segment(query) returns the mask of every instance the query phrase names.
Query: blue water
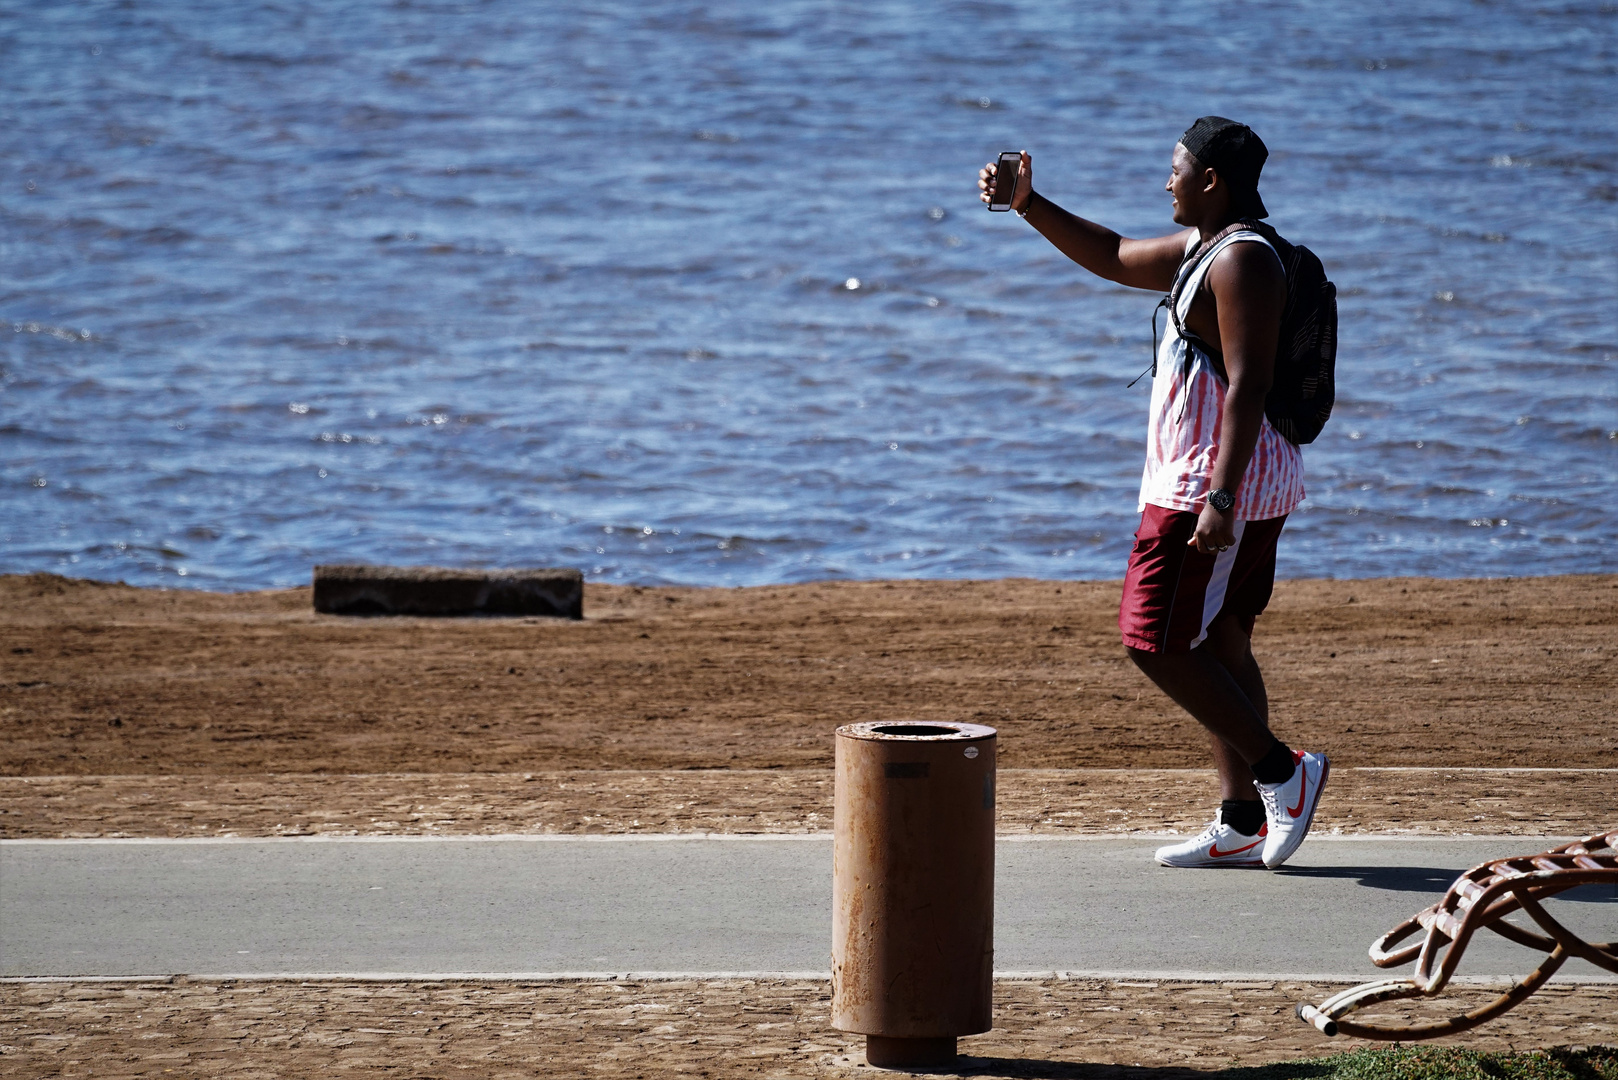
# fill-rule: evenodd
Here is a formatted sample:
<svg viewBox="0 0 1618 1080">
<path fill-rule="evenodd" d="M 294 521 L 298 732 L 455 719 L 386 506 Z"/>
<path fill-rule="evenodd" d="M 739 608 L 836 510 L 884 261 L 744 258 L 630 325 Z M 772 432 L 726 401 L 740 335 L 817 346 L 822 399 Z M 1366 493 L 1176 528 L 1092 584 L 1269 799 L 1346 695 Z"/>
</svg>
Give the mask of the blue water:
<svg viewBox="0 0 1618 1080">
<path fill-rule="evenodd" d="M 1322 439 L 1305 450 L 1309 495 L 1281 541 L 1283 576 L 1506 575 L 1618 570 L 1618 11 L 1610 3 L 1238 4 L 1133 3 L 1111 12 L 1038 3 L 236 3 L 14 3 L 0 10 L 0 569 L 236 589 L 300 583 L 316 561 L 578 566 L 607 581 L 743 584 L 834 577 L 1120 577 L 1134 525 L 1148 386 L 1125 387 L 1147 362 L 1151 295 L 1113 287 L 1067 262 L 1014 215 L 987 214 L 976 201 L 975 169 L 1001 149 L 1029 148 L 1041 192 L 1131 236 L 1171 231 L 1163 179 L 1177 134 L 1202 112 L 1245 119 L 1273 148 L 1262 186 L 1278 229 L 1317 250 L 1341 290 L 1340 404 Z"/>
</svg>

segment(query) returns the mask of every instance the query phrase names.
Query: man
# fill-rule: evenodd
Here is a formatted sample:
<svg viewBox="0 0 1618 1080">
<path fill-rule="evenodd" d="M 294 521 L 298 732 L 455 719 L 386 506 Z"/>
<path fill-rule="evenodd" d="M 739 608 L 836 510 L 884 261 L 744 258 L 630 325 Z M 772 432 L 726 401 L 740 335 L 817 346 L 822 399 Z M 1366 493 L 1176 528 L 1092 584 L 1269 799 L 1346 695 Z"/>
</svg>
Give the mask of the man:
<svg viewBox="0 0 1618 1080">
<path fill-rule="evenodd" d="M 1285 519 L 1303 498 L 1301 451 L 1273 429 L 1265 415 L 1287 283 L 1278 254 L 1252 220 L 1268 216 L 1257 187 L 1267 148 L 1247 126 L 1211 115 L 1197 119 L 1175 146 L 1167 189 L 1173 200 L 1173 221 L 1186 229 L 1154 239 L 1129 239 L 1065 211 L 1033 191 L 1031 158 L 1022 154 L 1012 207 L 1062 252 L 1095 275 L 1132 287 L 1172 293 L 1169 326 L 1156 356 L 1138 529 L 1124 584 L 1119 620 L 1124 646 L 1141 671 L 1209 731 L 1223 801 L 1215 819 L 1197 838 L 1158 849 L 1157 861 L 1173 867 L 1280 866 L 1302 844 L 1330 769 L 1324 755 L 1294 752 L 1270 732 L 1265 684 L 1250 647 L 1251 629 L 1272 594 L 1277 541 Z M 995 164 L 979 172 L 984 202 L 997 188 Z"/>
</svg>

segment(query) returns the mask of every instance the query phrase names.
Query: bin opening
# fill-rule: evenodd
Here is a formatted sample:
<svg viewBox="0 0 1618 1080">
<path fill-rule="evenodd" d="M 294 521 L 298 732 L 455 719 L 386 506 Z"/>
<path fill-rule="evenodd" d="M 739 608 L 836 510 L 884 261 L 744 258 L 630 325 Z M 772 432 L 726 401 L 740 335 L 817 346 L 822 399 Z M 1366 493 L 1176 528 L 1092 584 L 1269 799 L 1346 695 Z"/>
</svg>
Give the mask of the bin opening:
<svg viewBox="0 0 1618 1080">
<path fill-rule="evenodd" d="M 933 725 L 917 724 L 892 724 L 877 726 L 870 729 L 873 733 L 885 735 L 922 737 L 929 736 L 953 736 L 962 733 L 957 729 Z"/>
</svg>

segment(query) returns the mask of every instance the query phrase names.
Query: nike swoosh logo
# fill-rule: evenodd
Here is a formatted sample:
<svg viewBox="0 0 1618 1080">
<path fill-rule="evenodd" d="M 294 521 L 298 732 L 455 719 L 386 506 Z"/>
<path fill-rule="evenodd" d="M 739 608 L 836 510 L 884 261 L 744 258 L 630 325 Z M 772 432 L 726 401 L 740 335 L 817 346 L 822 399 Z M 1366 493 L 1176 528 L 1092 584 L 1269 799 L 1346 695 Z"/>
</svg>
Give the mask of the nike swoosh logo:
<svg viewBox="0 0 1618 1080">
<path fill-rule="evenodd" d="M 1304 806 L 1307 788 L 1307 775 L 1304 763 L 1300 755 L 1296 765 L 1300 772 L 1300 793 L 1298 802 L 1295 807 L 1289 809 L 1288 812 L 1291 817 L 1296 818 L 1300 816 Z"/>
<path fill-rule="evenodd" d="M 1263 837 L 1243 847 L 1226 851 L 1221 851 L 1218 847 L 1217 842 L 1210 848 L 1209 855 L 1213 858 L 1225 857 L 1242 853 L 1248 851 L 1264 842 Z"/>
</svg>

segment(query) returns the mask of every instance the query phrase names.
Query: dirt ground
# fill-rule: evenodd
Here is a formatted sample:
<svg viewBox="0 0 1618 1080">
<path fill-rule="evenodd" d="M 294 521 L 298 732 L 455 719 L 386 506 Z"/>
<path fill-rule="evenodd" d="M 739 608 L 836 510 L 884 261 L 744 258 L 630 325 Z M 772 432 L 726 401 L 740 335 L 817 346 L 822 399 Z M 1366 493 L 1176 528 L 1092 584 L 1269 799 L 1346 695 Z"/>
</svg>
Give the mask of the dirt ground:
<svg viewBox="0 0 1618 1080">
<path fill-rule="evenodd" d="M 1119 584 L 1034 581 L 826 583 L 740 590 L 588 586 L 585 620 L 365 618 L 314 615 L 308 589 L 232 595 L 143 589 L 33 575 L 0 577 L 0 776 L 321 773 L 492 773 L 612 770 L 827 768 L 836 725 L 866 719 L 972 720 L 999 728 L 1001 768 L 1197 768 L 1207 764 L 1204 736 L 1125 660 L 1113 626 Z M 1329 751 L 1336 766 L 1456 766 L 1618 767 L 1618 575 L 1497 580 L 1283 581 L 1255 636 L 1280 735 L 1296 745 Z"/>
<path fill-rule="evenodd" d="M 586 770 L 539 773 L 59 777 L 0 777 L 0 838 L 349 835 L 488 835 L 538 833 L 800 833 L 832 828 L 832 776 L 828 769 L 782 770 Z M 1582 835 L 1618 822 L 1618 772 L 1342 768 L 1334 770 L 1315 827 L 1322 832 L 1521 836 Z M 1001 769 L 997 787 L 998 832 L 1084 835 L 1197 831 L 1211 815 L 1218 792 L 1212 770 Z"/>
<path fill-rule="evenodd" d="M 1092 833 L 1183 831 L 1202 825 L 1214 798 L 1203 737 L 1127 664 L 1113 626 L 1118 584 L 1025 581 L 838 583 L 741 590 L 587 587 L 585 620 L 352 618 L 314 615 L 307 589 L 232 595 L 150 590 L 32 575 L 0 579 L 0 837 L 818 831 L 830 826 L 831 730 L 864 719 L 972 720 L 999 728 L 1001 831 Z M 1493 581 L 1284 581 L 1255 638 L 1283 738 L 1333 755 L 1334 770 L 1318 829 L 1533 835 L 1586 833 L 1618 823 L 1618 575 Z M 218 982 L 0 983 L 0 1076 L 389 1076 L 416 1077 L 865 1076 L 860 1039 L 827 1029 L 827 983 L 811 981 L 499 983 Z M 1160 1080 L 1347 1049 L 1291 1018 L 1292 1004 L 1335 989 L 1298 983 L 1005 982 L 997 987 L 996 1031 L 963 1041 L 962 1071 L 981 1076 Z M 1464 1041 L 1479 1049 L 1618 1042 L 1618 986 L 1556 986 Z"/>
<path fill-rule="evenodd" d="M 10 1077 L 161 1076 L 256 1078 L 329 1076 L 437 1078 L 638 1077 L 849 1077 L 885 1075 L 863 1064 L 863 1039 L 828 1028 L 829 983 L 819 981 L 703 980 L 671 982 L 397 983 L 169 980 L 137 983 L 0 984 L 0 1073 Z M 1341 987 L 1291 982 L 1104 982 L 1088 980 L 998 981 L 994 1031 L 959 1041 L 958 1075 L 1062 1079 L 1187 1080 L 1214 1069 L 1325 1055 L 1365 1043 L 1324 1037 L 1291 1015 L 1296 1001 L 1318 1002 Z M 1450 1043 L 1488 1050 L 1618 1042 L 1618 986 L 1553 986 L 1500 1020 Z M 1469 1009 L 1501 991 L 1465 990 L 1445 1005 Z"/>
<path fill-rule="evenodd" d="M 1113 626 L 1118 584 L 1028 581 L 827 583 L 749 590 L 588 586 L 585 620 L 356 618 L 315 615 L 307 589 L 241 594 L 142 589 L 38 574 L 0 578 L 0 836 L 285 835 L 311 832 L 802 831 L 828 827 L 832 729 L 873 717 L 972 720 L 998 727 L 1003 831 L 1184 831 L 1200 827 L 1211 807 L 1204 736 L 1124 659 Z M 1583 833 L 1618 821 L 1618 774 L 1575 770 L 1618 768 L 1618 576 L 1491 580 L 1283 581 L 1255 636 L 1283 738 L 1331 754 L 1335 768 L 1322 828 L 1492 834 Z"/>
</svg>

